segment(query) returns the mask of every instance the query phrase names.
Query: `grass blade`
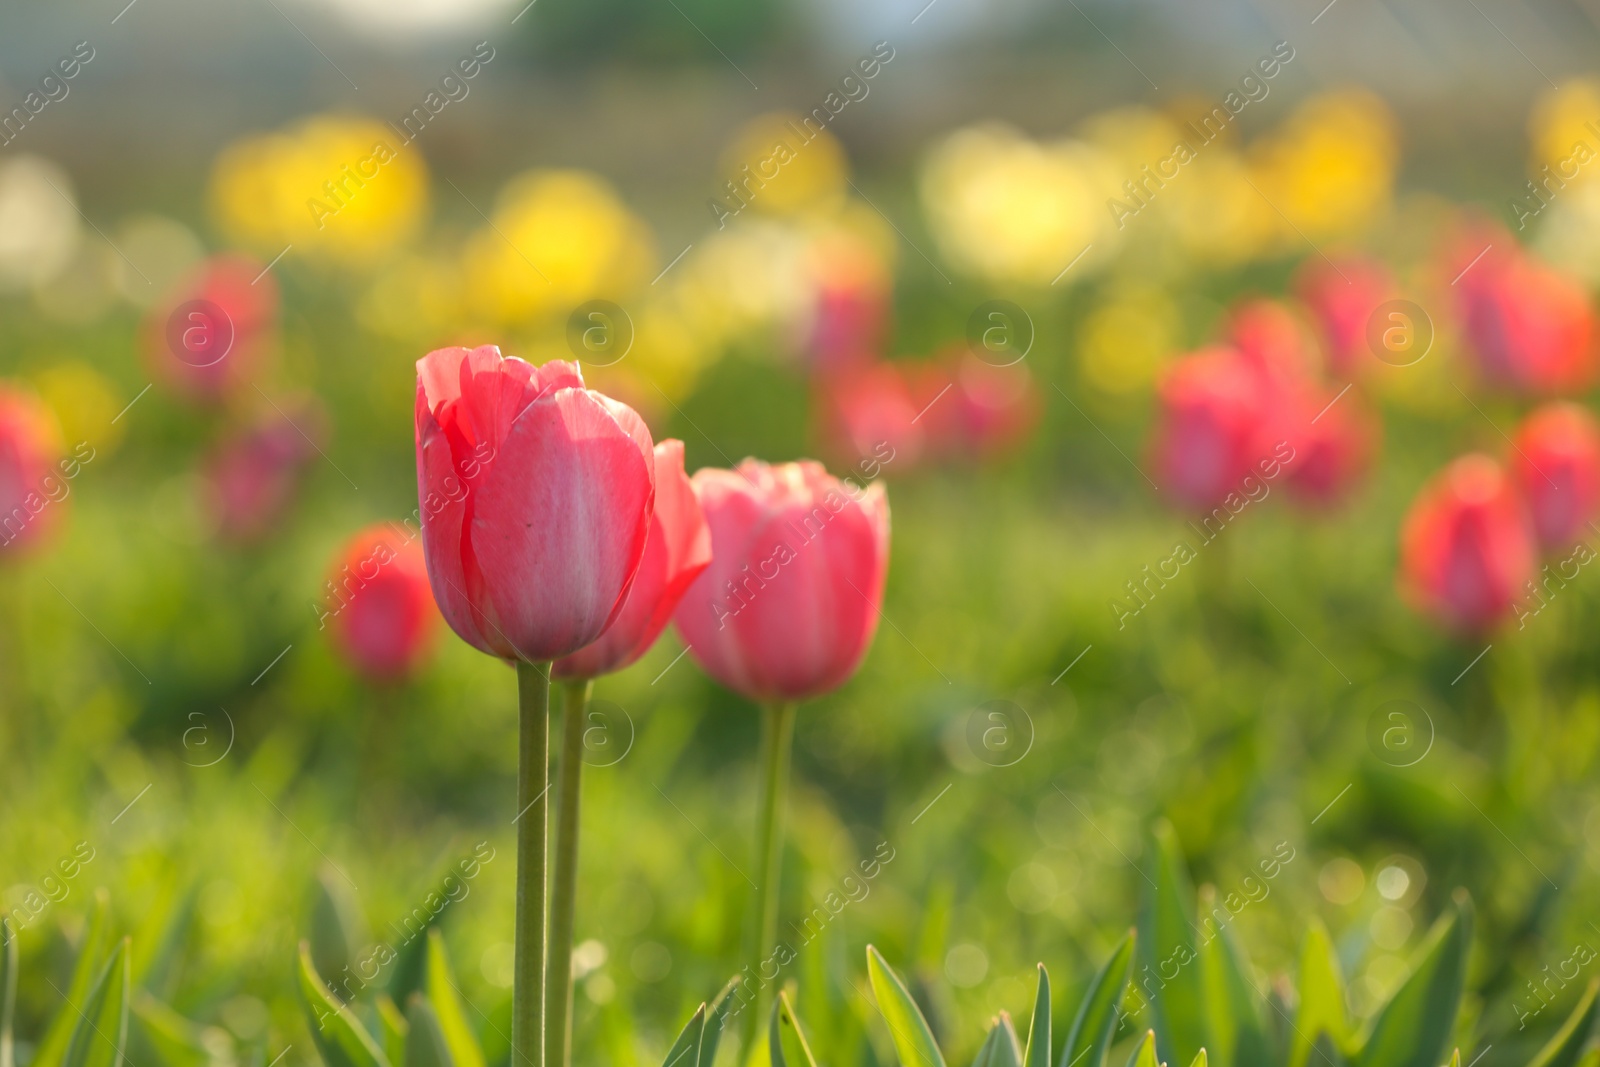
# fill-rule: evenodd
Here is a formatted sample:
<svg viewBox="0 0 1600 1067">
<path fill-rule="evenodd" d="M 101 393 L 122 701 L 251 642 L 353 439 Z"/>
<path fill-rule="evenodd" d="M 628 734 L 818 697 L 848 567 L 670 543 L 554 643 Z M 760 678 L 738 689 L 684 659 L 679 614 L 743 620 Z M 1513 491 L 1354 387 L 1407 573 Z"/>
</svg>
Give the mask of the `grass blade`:
<svg viewBox="0 0 1600 1067">
<path fill-rule="evenodd" d="M 388 1059 L 351 1010 L 338 1000 L 318 975 L 312 961 L 309 942 L 301 941 L 297 969 L 299 991 L 307 1014 L 312 1038 L 327 1067 L 390 1067 Z"/>
<path fill-rule="evenodd" d="M 1048 973 L 1041 962 L 1038 966 L 1037 989 L 1033 1013 L 1030 1023 L 1027 1045 L 1023 1058 L 1025 1067 L 1049 1067 L 1052 1042 L 1051 1019 L 1051 992 Z"/>
<path fill-rule="evenodd" d="M 1115 1029 L 1122 1001 L 1134 960 L 1137 935 L 1131 929 L 1092 980 L 1076 1015 L 1061 1057 L 1060 1067 L 1101 1067 Z"/>
<path fill-rule="evenodd" d="M 946 1067 L 945 1062 L 924 1016 L 904 984 L 874 947 L 869 944 L 867 951 L 869 979 L 879 1010 L 890 1030 L 892 1040 L 902 1067 Z"/>
</svg>

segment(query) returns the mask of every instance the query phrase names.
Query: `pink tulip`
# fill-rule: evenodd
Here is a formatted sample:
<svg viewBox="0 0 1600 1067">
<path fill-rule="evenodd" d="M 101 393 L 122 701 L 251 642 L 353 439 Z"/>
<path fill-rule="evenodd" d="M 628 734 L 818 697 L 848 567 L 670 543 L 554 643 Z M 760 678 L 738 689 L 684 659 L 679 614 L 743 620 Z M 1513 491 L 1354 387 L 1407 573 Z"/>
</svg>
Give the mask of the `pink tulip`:
<svg viewBox="0 0 1600 1067">
<path fill-rule="evenodd" d="M 1543 549 L 1566 550 L 1592 532 L 1592 522 L 1600 511 L 1600 424 L 1584 409 L 1571 403 L 1553 403 L 1531 413 L 1516 433 L 1514 454 L 1510 459 L 1513 477 L 1530 510 L 1536 534 Z"/>
<path fill-rule="evenodd" d="M 1226 327 L 1227 341 L 1260 375 L 1264 384 L 1271 389 L 1293 388 L 1307 381 L 1319 371 L 1319 356 L 1306 326 L 1288 306 L 1276 300 L 1256 298 L 1239 302 L 1231 311 Z"/>
<path fill-rule="evenodd" d="M 1465 334 L 1481 375 L 1491 384 L 1528 393 L 1569 392 L 1586 388 L 1596 377 L 1596 329 L 1586 290 L 1580 283 L 1521 250 L 1507 232 L 1490 227 L 1464 237 L 1447 268 L 1460 271 L 1454 285 Z"/>
<path fill-rule="evenodd" d="M 711 562 L 711 534 L 698 497 L 684 469 L 683 442 L 670 438 L 654 446 L 655 506 L 641 564 L 622 611 L 599 639 L 581 650 L 553 663 L 553 679 L 589 679 L 621 670 L 639 659 L 656 641 L 688 589 Z"/>
<path fill-rule="evenodd" d="M 144 352 L 152 374 L 182 395 L 195 401 L 216 402 L 249 386 L 275 343 L 275 322 L 278 306 L 277 288 L 270 273 L 264 273 L 264 265 L 235 254 L 210 258 L 172 293 L 152 307 L 144 327 Z"/>
<path fill-rule="evenodd" d="M 1297 293 L 1313 315 L 1322 338 L 1332 372 L 1342 379 L 1355 379 L 1376 360 L 1368 347 L 1367 334 L 1370 320 L 1376 309 L 1396 295 L 1394 278 L 1383 264 L 1375 260 L 1352 257 L 1340 260 L 1336 267 L 1319 258 L 1309 259 L 1299 272 L 1296 281 Z"/>
<path fill-rule="evenodd" d="M 915 395 L 905 365 L 885 362 L 868 364 L 822 377 L 819 391 L 822 431 L 832 452 L 863 472 L 892 455 L 895 473 L 906 473 L 917 465 L 923 451 L 925 438 L 924 425 L 932 416 L 919 417 L 927 402 Z"/>
<path fill-rule="evenodd" d="M 1182 504 L 1203 511 L 1220 504 L 1229 493 L 1239 492 L 1243 481 L 1263 459 L 1268 458 L 1275 443 L 1265 431 L 1274 412 L 1274 394 L 1265 381 L 1258 365 L 1231 348 L 1213 347 L 1180 358 L 1169 369 L 1159 389 L 1159 409 L 1152 450 L 1155 482 Z"/>
<path fill-rule="evenodd" d="M 273 530 L 286 513 L 299 487 L 302 474 L 327 436 L 326 417 L 319 403 L 309 398 L 281 401 L 250 426 L 219 443 L 203 462 L 203 475 L 207 488 L 209 509 L 218 532 L 225 540 L 240 544 L 255 542 Z"/>
<path fill-rule="evenodd" d="M 711 529 L 713 561 L 691 588 L 675 613 L 675 621 L 692 657 L 718 682 L 756 702 L 793 702 L 824 694 L 843 684 L 857 668 L 875 632 L 887 573 L 890 510 L 880 483 L 863 490 L 830 476 L 818 463 L 807 461 L 773 466 L 748 458 L 736 470 L 702 469 L 693 478 Z"/>
<path fill-rule="evenodd" d="M 68 461 L 59 461 L 63 451 L 54 416 L 37 398 L 9 387 L 0 386 L 0 554 L 10 555 L 38 544 L 58 526 L 66 508 Z"/>
<path fill-rule="evenodd" d="M 1367 410 L 1360 395 L 1353 389 L 1341 396 L 1339 389 L 1306 385 L 1283 403 L 1277 438 L 1288 442 L 1294 450 L 1294 461 L 1288 466 L 1285 484 L 1292 497 L 1320 509 L 1335 506 L 1345 498 L 1368 469 L 1381 434 L 1380 424 Z"/>
<path fill-rule="evenodd" d="M 1456 460 L 1422 489 L 1405 518 L 1401 534 L 1400 586 L 1405 597 L 1417 606 L 1459 630 L 1481 631 L 1504 619 L 1512 610 L 1523 587 L 1535 574 L 1535 551 L 1532 531 L 1510 480 L 1492 458 L 1472 453 Z"/>
<path fill-rule="evenodd" d="M 445 618 L 462 639 L 491 655 L 534 662 L 558 659 L 591 644 L 619 616 L 643 557 L 655 499 L 653 450 L 648 429 L 632 409 L 584 386 L 577 364 L 554 361 L 537 367 L 484 346 L 439 349 L 417 362 L 416 445 L 424 546 L 435 597 Z"/>
<path fill-rule="evenodd" d="M 1014 450 L 1026 441 L 1038 420 L 1040 403 L 1029 372 L 1022 362 L 1001 366 L 982 361 L 967 350 L 950 355 L 942 369 L 949 374 L 953 388 L 939 403 L 949 403 L 944 419 L 934 425 L 953 433 L 940 443 L 947 454 L 953 451 L 965 457 L 986 460 L 996 459 Z"/>
<path fill-rule="evenodd" d="M 328 582 L 323 621 L 330 628 L 336 647 L 360 674 L 375 682 L 395 681 L 415 672 L 431 648 L 437 625 L 437 611 L 432 597 L 421 544 L 390 524 L 376 524 L 357 533 L 340 550 Z"/>
</svg>

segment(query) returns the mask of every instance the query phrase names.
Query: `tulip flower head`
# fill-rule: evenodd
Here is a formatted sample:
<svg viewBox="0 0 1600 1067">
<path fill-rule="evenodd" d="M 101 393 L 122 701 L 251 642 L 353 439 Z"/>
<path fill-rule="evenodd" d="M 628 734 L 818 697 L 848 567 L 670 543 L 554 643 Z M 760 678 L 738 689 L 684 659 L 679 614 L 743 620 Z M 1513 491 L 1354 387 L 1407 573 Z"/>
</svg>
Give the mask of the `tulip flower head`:
<svg viewBox="0 0 1600 1067">
<path fill-rule="evenodd" d="M 621 612 L 596 642 L 552 664 L 553 679 L 594 678 L 626 668 L 645 654 L 659 637 L 688 589 L 711 562 L 711 533 L 694 487 L 684 470 L 683 442 L 669 438 L 654 445 L 656 499 L 643 558 Z"/>
<path fill-rule="evenodd" d="M 1311 313 L 1318 327 L 1332 372 L 1342 378 L 1354 378 L 1374 358 L 1368 350 L 1366 333 L 1373 312 L 1396 294 L 1394 279 L 1385 266 L 1376 260 L 1346 258 L 1336 266 L 1317 258 L 1307 261 L 1295 280 L 1298 294 Z"/>
<path fill-rule="evenodd" d="M 929 419 L 919 418 L 933 398 L 924 399 L 913 392 L 913 381 L 902 364 L 881 362 L 823 376 L 820 391 L 823 432 L 832 451 L 853 464 L 893 456 L 897 472 L 914 468 L 922 454 L 925 438 L 923 424 Z"/>
<path fill-rule="evenodd" d="M 196 272 L 164 300 L 154 305 L 145 325 L 144 351 L 151 372 L 182 396 L 198 402 L 215 403 L 248 386 L 274 344 L 274 326 L 278 305 L 277 287 L 263 265 L 243 256 L 220 256 L 204 262 Z"/>
<path fill-rule="evenodd" d="M 1493 459 L 1478 453 L 1458 458 L 1424 487 L 1407 515 L 1401 533 L 1400 581 L 1403 594 L 1414 604 L 1458 630 L 1481 631 L 1504 619 L 1513 609 L 1522 587 L 1535 575 L 1534 535 L 1510 479 Z"/>
<path fill-rule="evenodd" d="M 424 548 L 435 598 L 446 620 L 461 638 L 489 655 L 535 662 L 559 659 L 591 644 L 619 616 L 643 558 L 655 500 L 655 461 L 649 429 L 631 408 L 584 386 L 578 364 L 553 361 L 537 367 L 486 346 L 437 350 L 419 361 L 415 416 L 417 465 Z"/>
<path fill-rule="evenodd" d="M 281 401 L 254 424 L 218 444 L 202 464 L 210 512 L 218 533 L 226 540 L 240 544 L 255 542 L 275 528 L 291 506 L 305 469 L 327 434 L 325 412 L 310 398 L 293 401 Z"/>
<path fill-rule="evenodd" d="M 377 524 L 360 531 L 341 548 L 328 581 L 329 597 L 323 618 L 341 655 L 362 675 L 373 682 L 389 682 L 408 676 L 417 669 L 432 646 L 437 627 L 437 611 L 431 594 L 422 545 L 391 524 Z"/>
<path fill-rule="evenodd" d="M 1237 489 L 1256 463 L 1270 451 L 1264 430 L 1272 411 L 1272 392 L 1257 365 L 1232 348 L 1214 347 L 1183 357 L 1171 366 L 1160 387 L 1158 420 L 1152 451 L 1157 483 L 1181 503 L 1203 511 L 1216 505 Z"/>
<path fill-rule="evenodd" d="M 1566 392 L 1583 388 L 1594 381 L 1596 372 L 1596 329 L 1587 294 L 1581 283 L 1520 250 L 1508 236 L 1502 235 L 1467 269 L 1456 285 L 1464 329 L 1480 373 L 1489 383 L 1527 393 Z"/>
<path fill-rule="evenodd" d="M 1600 512 L 1600 424 L 1584 409 L 1571 403 L 1556 403 L 1540 408 L 1527 417 L 1515 436 L 1515 455 L 1510 459 L 1513 478 L 1528 505 L 1539 544 L 1547 550 L 1565 550 L 1592 533 L 1591 523 Z"/>
<path fill-rule="evenodd" d="M 31 395 L 8 387 L 0 387 L 0 556 L 11 555 L 41 542 L 59 523 L 64 507 L 65 484 L 56 467 L 63 450 L 55 420 L 49 409 Z"/>
<path fill-rule="evenodd" d="M 674 619 L 691 656 L 714 680 L 756 702 L 799 701 L 824 694 L 843 684 L 857 668 L 875 632 L 887 573 L 890 510 L 881 484 L 863 489 L 830 476 L 819 464 L 809 461 L 772 465 L 748 458 L 734 470 L 703 468 L 693 478 L 711 530 L 712 561 L 679 604 Z"/>
<path fill-rule="evenodd" d="M 1293 310 L 1279 301 L 1258 298 L 1241 302 L 1231 312 L 1227 326 L 1228 341 L 1248 363 L 1255 367 L 1267 384 L 1273 388 L 1291 387 L 1310 378 L 1318 370 L 1318 354 L 1307 328 Z"/>
<path fill-rule="evenodd" d="M 1292 445 L 1296 457 L 1287 474 L 1286 487 L 1293 498 L 1317 508 L 1333 507 L 1343 500 L 1368 469 L 1381 434 L 1379 423 L 1367 410 L 1360 395 L 1353 391 L 1341 396 L 1338 388 L 1305 386 L 1282 406 L 1279 437 Z"/>
</svg>

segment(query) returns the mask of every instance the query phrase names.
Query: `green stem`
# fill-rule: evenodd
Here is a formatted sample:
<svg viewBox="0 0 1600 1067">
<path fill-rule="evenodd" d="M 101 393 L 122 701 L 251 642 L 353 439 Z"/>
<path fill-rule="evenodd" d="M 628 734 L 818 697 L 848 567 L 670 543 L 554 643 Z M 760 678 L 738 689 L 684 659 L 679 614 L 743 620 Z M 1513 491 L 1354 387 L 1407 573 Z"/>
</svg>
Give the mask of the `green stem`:
<svg viewBox="0 0 1600 1067">
<path fill-rule="evenodd" d="M 517 662 L 520 714 L 517 838 L 518 852 L 516 897 L 514 995 L 512 1027 L 512 1067 L 544 1067 L 544 997 L 546 954 L 546 878 L 548 819 L 549 663 Z"/>
<path fill-rule="evenodd" d="M 784 846 L 784 821 L 796 706 L 793 702 L 778 702 L 766 707 L 763 722 L 762 756 L 763 788 L 758 857 L 760 863 L 754 968 L 758 975 L 776 943 L 782 854 Z M 771 989 L 764 986 L 758 993 L 755 1012 L 746 1020 L 747 1049 L 765 1024 L 772 1000 Z"/>
<path fill-rule="evenodd" d="M 557 820 L 552 879 L 547 1000 L 546 1062 L 549 1067 L 571 1067 L 573 995 L 572 961 L 580 824 L 580 795 L 585 717 L 592 688 L 591 680 L 572 680 L 563 684 L 564 700 L 562 745 L 557 774 Z"/>
</svg>

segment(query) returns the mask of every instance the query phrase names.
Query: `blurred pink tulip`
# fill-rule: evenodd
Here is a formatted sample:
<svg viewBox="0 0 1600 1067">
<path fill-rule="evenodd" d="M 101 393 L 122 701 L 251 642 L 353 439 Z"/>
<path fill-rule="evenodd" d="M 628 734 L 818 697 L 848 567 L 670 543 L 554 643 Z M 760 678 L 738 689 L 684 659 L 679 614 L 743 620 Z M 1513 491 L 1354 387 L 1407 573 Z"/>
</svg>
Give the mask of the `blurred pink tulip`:
<svg viewBox="0 0 1600 1067">
<path fill-rule="evenodd" d="M 281 401 L 251 426 L 219 443 L 203 462 L 203 475 L 207 486 L 211 514 L 219 534 L 228 541 L 244 544 L 259 540 L 277 525 L 291 504 L 304 469 L 326 437 L 326 417 L 320 405 L 312 399 Z"/>
<path fill-rule="evenodd" d="M 1230 313 L 1226 327 L 1226 340 L 1261 376 L 1264 384 L 1273 389 L 1296 387 L 1320 372 L 1319 357 L 1308 329 L 1291 308 L 1279 301 L 1262 298 L 1253 298 L 1238 302 Z"/>
<path fill-rule="evenodd" d="M 1368 349 L 1367 332 L 1370 320 L 1376 309 L 1396 295 L 1394 279 L 1386 266 L 1377 260 L 1355 257 L 1343 258 L 1333 265 L 1319 257 L 1307 260 L 1297 275 L 1295 287 L 1300 298 L 1310 311 L 1318 327 L 1332 373 L 1341 379 L 1353 380 L 1376 359 Z"/>
<path fill-rule="evenodd" d="M 924 420 L 917 417 L 926 403 L 913 393 L 913 377 L 903 363 L 875 362 L 847 371 L 822 376 L 819 389 L 822 431 L 831 451 L 854 466 L 881 461 L 886 456 L 892 456 L 896 473 L 905 473 L 915 467 L 923 452 L 925 440 Z"/>
<path fill-rule="evenodd" d="M 634 410 L 584 386 L 577 364 L 554 361 L 537 367 L 486 346 L 437 350 L 419 361 L 415 416 L 418 481 L 424 546 L 435 597 L 447 621 L 462 639 L 488 654 L 533 662 L 558 659 L 591 644 L 620 615 L 643 557 L 655 499 L 654 456 L 649 431 Z"/>
<path fill-rule="evenodd" d="M 264 265 L 242 256 L 224 254 L 205 261 L 192 276 L 151 309 L 144 326 L 144 353 L 152 374 L 187 399 L 215 403 L 248 386 L 275 344 L 275 321 L 278 309 L 278 293 L 271 274 L 264 272 Z"/>
<path fill-rule="evenodd" d="M 799 701 L 824 694 L 843 684 L 855 672 L 875 632 L 887 574 L 890 512 L 881 483 L 863 489 L 830 476 L 818 463 L 807 461 L 773 466 L 748 458 L 735 470 L 703 468 L 693 477 L 711 530 L 713 560 L 682 600 L 673 618 L 691 655 L 714 680 L 756 702 Z"/>
<path fill-rule="evenodd" d="M 1227 347 L 1212 347 L 1187 355 L 1172 364 L 1159 387 L 1158 410 L 1152 448 L 1155 481 L 1182 504 L 1203 512 L 1222 502 L 1228 494 L 1239 491 L 1243 481 L 1273 449 L 1266 430 L 1275 414 L 1275 395 L 1263 379 L 1258 363 Z"/>
<path fill-rule="evenodd" d="M 1454 628 L 1470 631 L 1483 631 L 1510 615 L 1521 591 L 1535 573 L 1535 546 L 1530 524 L 1509 478 L 1494 460 L 1479 453 L 1457 458 L 1422 489 L 1405 518 L 1401 533 L 1400 586 L 1408 601 Z"/>
<path fill-rule="evenodd" d="M 1286 489 L 1299 501 L 1320 508 L 1333 507 L 1344 500 L 1368 469 L 1381 437 L 1381 425 L 1368 411 L 1361 396 L 1353 389 L 1343 394 L 1334 388 L 1306 385 L 1284 404 L 1276 438 L 1287 441 L 1294 448 L 1294 461 L 1287 466 Z"/>
<path fill-rule="evenodd" d="M 654 445 L 655 504 L 641 564 L 621 613 L 594 643 L 552 664 L 553 679 L 593 678 L 620 670 L 642 657 L 656 641 L 688 589 L 711 562 L 711 535 L 694 487 L 684 470 L 684 443 L 669 438 Z"/>
<path fill-rule="evenodd" d="M 391 524 L 381 523 L 363 529 L 346 542 L 337 555 L 328 582 L 326 616 L 336 648 L 357 672 L 374 682 L 394 681 L 415 673 L 432 647 L 439 618 L 429 585 L 422 545 Z"/>
<path fill-rule="evenodd" d="M 1534 528 L 1541 546 L 1547 550 L 1566 550 L 1595 531 L 1591 524 L 1600 512 L 1600 426 L 1588 411 L 1572 403 L 1553 403 L 1536 410 L 1523 422 L 1514 439 L 1514 454 L 1510 459 L 1513 479 L 1530 510 Z"/>
<path fill-rule="evenodd" d="M 0 385 L 0 555 L 11 555 L 42 543 L 58 526 L 64 514 L 67 485 L 65 465 L 58 467 L 63 450 L 54 415 L 38 399 L 13 387 Z"/>
</svg>

